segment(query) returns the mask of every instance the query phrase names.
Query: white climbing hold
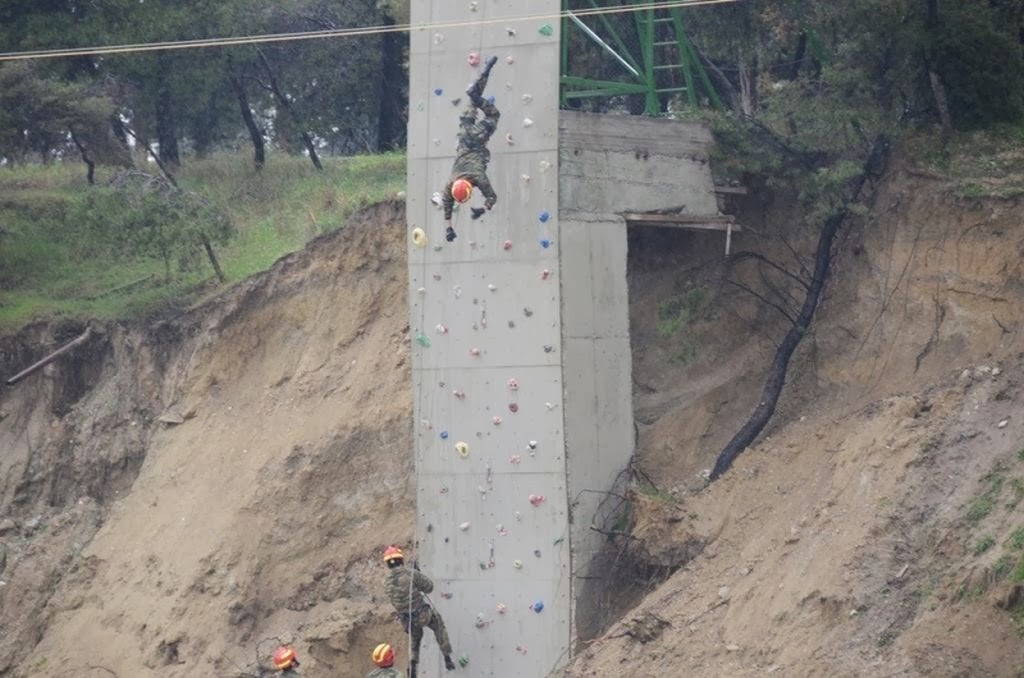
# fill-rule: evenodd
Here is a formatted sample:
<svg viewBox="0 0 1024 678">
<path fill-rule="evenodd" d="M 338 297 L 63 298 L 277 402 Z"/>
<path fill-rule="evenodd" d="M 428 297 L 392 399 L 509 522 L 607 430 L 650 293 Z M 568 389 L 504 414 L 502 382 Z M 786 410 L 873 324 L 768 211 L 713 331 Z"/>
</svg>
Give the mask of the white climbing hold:
<svg viewBox="0 0 1024 678">
<path fill-rule="evenodd" d="M 531 127 L 534 123 L 534 121 L 530 118 L 528 117 L 523 119 L 523 128 L 527 128 Z"/>
<path fill-rule="evenodd" d="M 516 569 L 522 569 L 523 565 L 523 564 L 522 560 L 517 559 L 513 561 L 513 567 Z"/>
<path fill-rule="evenodd" d="M 538 443 L 536 440 L 531 440 L 528 442 L 528 446 L 530 450 L 536 450 Z"/>
<path fill-rule="evenodd" d="M 422 295 L 426 293 L 426 288 L 424 287 L 420 287 L 417 289 L 417 293 L 421 295 Z"/>
<path fill-rule="evenodd" d="M 519 455 L 511 455 L 508 460 L 510 464 L 517 465 L 521 463 L 521 456 Z"/>
<path fill-rule="evenodd" d="M 468 521 L 462 523 L 458 526 L 460 531 L 466 531 L 470 528 L 470 524 Z"/>
<path fill-rule="evenodd" d="M 505 140 L 508 145 L 514 145 L 515 143 L 513 137 L 511 133 L 507 133 L 505 137 Z"/>
<path fill-rule="evenodd" d="M 489 291 L 493 292 L 497 290 L 497 286 L 492 283 L 487 286 Z"/>
<path fill-rule="evenodd" d="M 456 299 L 460 298 L 462 293 L 462 291 L 461 287 L 462 286 L 456 285 L 452 288 Z"/>
<path fill-rule="evenodd" d="M 514 514 L 516 521 L 521 521 L 522 517 L 521 513 L 518 511 L 517 510 Z"/>
<path fill-rule="evenodd" d="M 435 331 L 439 334 L 443 335 L 448 334 L 448 329 L 445 325 L 441 324 L 439 324 L 435 327 Z"/>
<path fill-rule="evenodd" d="M 440 45 L 445 39 L 444 35 L 440 33 L 435 33 L 434 38 L 433 37 L 435 46 L 436 45 Z"/>
<path fill-rule="evenodd" d="M 512 65 L 515 61 L 513 56 L 512 55 L 508 55 L 505 60 L 507 64 Z"/>
<path fill-rule="evenodd" d="M 443 204 L 443 199 L 440 192 L 434 192 L 431 198 L 431 202 L 438 208 L 442 208 Z"/>
<path fill-rule="evenodd" d="M 473 1 L 469 3 L 469 9 L 472 13 L 477 11 L 479 7 L 479 3 L 475 0 L 473 0 Z"/>
<path fill-rule="evenodd" d="M 513 391 L 518 390 L 519 386 L 518 381 L 514 378 L 510 378 L 507 383 L 508 388 Z"/>
<path fill-rule="evenodd" d="M 436 146 L 439 146 L 441 142 L 442 141 L 438 138 L 434 138 L 433 140 L 433 144 Z"/>
<path fill-rule="evenodd" d="M 422 419 L 420 423 L 424 428 L 429 430 L 432 428 L 431 425 L 430 421 L 427 419 Z"/>
<path fill-rule="evenodd" d="M 541 172 L 546 172 L 551 167 L 551 163 L 550 162 L 546 160 L 541 160 L 543 161 L 540 161 L 539 165 Z"/>
<path fill-rule="evenodd" d="M 529 183 L 531 179 L 530 175 L 526 174 L 522 174 L 521 177 L 524 182 Z"/>
<path fill-rule="evenodd" d="M 502 603 L 498 603 L 496 606 L 496 612 L 499 614 L 503 614 L 507 611 L 507 607 L 506 605 Z"/>
<path fill-rule="evenodd" d="M 532 95 L 528 93 L 524 93 L 521 98 L 522 102 L 525 104 L 529 104 L 533 99 Z"/>
<path fill-rule="evenodd" d="M 495 416 L 493 417 L 492 418 L 492 423 L 497 426 L 501 424 L 503 419 L 499 416 Z"/>
<path fill-rule="evenodd" d="M 513 38 L 516 36 L 516 29 L 511 27 L 507 27 L 506 30 L 508 37 Z"/>
</svg>

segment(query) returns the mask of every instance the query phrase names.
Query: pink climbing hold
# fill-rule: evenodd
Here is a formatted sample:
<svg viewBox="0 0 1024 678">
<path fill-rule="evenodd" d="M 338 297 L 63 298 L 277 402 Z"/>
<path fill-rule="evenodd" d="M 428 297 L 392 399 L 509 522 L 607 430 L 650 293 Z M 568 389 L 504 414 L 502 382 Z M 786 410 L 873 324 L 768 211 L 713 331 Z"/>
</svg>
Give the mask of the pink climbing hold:
<svg viewBox="0 0 1024 678">
<path fill-rule="evenodd" d="M 505 240 L 502 245 L 502 248 L 507 251 L 512 249 L 513 244 L 511 240 Z"/>
<path fill-rule="evenodd" d="M 510 412 L 514 413 L 518 412 L 518 404 L 513 402 L 514 403 L 509 403 L 508 408 Z"/>
<path fill-rule="evenodd" d="M 517 465 L 521 463 L 521 456 L 519 455 L 511 455 L 508 460 L 510 464 Z"/>
<path fill-rule="evenodd" d="M 492 419 L 492 423 L 497 426 L 501 424 L 503 419 L 499 416 L 494 416 Z"/>
<path fill-rule="evenodd" d="M 475 67 L 480 64 L 481 58 L 479 52 L 471 52 L 467 57 L 467 62 L 471 67 Z"/>
<path fill-rule="evenodd" d="M 527 650 L 525 646 L 519 645 L 517 645 L 515 649 L 517 653 L 519 653 L 523 655 L 527 655 Z"/>
<path fill-rule="evenodd" d="M 480 356 L 481 353 L 479 348 L 475 347 L 474 347 L 470 349 L 470 355 L 476 357 Z"/>
<path fill-rule="evenodd" d="M 538 506 L 545 501 L 545 496 L 537 494 L 529 494 L 529 501 L 534 507 Z"/>
<path fill-rule="evenodd" d="M 541 272 L 540 276 L 542 280 L 546 280 L 550 277 L 551 271 L 547 269 L 545 269 Z"/>
<path fill-rule="evenodd" d="M 465 392 L 461 390 L 457 389 L 452 391 L 452 395 L 456 398 L 460 400 L 466 399 L 465 398 Z"/>
<path fill-rule="evenodd" d="M 514 378 L 510 378 L 507 383 L 509 390 L 516 391 L 519 387 L 517 380 Z"/>
</svg>

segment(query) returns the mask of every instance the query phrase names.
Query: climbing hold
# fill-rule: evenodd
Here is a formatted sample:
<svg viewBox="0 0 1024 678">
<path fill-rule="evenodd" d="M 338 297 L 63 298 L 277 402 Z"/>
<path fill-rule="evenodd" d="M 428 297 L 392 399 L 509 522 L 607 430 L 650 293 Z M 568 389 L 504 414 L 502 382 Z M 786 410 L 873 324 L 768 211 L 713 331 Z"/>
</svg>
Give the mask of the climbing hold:
<svg viewBox="0 0 1024 678">
<path fill-rule="evenodd" d="M 443 208 L 443 199 L 439 191 L 435 191 L 432 195 L 431 200 L 435 207 L 439 209 Z"/>
<path fill-rule="evenodd" d="M 509 403 L 508 408 L 510 412 L 514 413 L 518 412 L 518 404 L 513 402 L 514 403 Z"/>
<path fill-rule="evenodd" d="M 476 628 L 485 628 L 489 623 L 485 618 L 483 612 L 477 614 L 476 620 L 475 624 Z M 482 569 L 486 569 L 486 564 L 482 564 Z"/>
<path fill-rule="evenodd" d="M 498 603 L 496 606 L 496 612 L 499 614 L 504 614 L 508 610 L 507 609 L 506 605 L 502 603 Z"/>
<path fill-rule="evenodd" d="M 526 317 L 531 317 L 533 314 L 532 308 L 528 307 L 524 307 L 523 312 Z"/>
<path fill-rule="evenodd" d="M 440 273 L 434 273 L 432 276 L 435 281 L 440 281 L 442 277 Z"/>
<path fill-rule="evenodd" d="M 526 174 L 522 174 L 521 177 L 524 182 L 529 183 L 531 179 L 530 175 Z"/>
<path fill-rule="evenodd" d="M 509 458 L 508 462 L 514 465 L 517 465 L 521 463 L 521 456 L 519 455 L 511 455 Z"/>
<path fill-rule="evenodd" d="M 530 605 L 530 609 L 536 613 L 540 613 L 544 608 L 544 603 L 539 600 Z"/>
<path fill-rule="evenodd" d="M 421 295 L 424 295 L 426 292 L 426 288 L 424 287 L 421 287 L 417 288 L 417 293 Z"/>
<path fill-rule="evenodd" d="M 551 240 L 550 240 L 546 238 L 541 238 L 543 239 L 540 239 L 539 243 L 542 248 L 547 249 L 552 245 Z"/>
<path fill-rule="evenodd" d="M 536 450 L 538 443 L 536 440 L 530 440 L 528 443 L 528 448 L 531 450 Z"/>
<path fill-rule="evenodd" d="M 511 240 L 505 240 L 502 245 L 502 248 L 507 251 L 512 249 L 513 244 Z"/>
<path fill-rule="evenodd" d="M 516 652 L 524 655 L 527 654 L 527 650 L 525 646 L 519 645 L 517 645 L 515 649 Z"/>
<path fill-rule="evenodd" d="M 513 320 L 509 320 L 508 322 L 508 326 L 510 329 L 514 329 L 515 327 L 515 323 Z"/>
<path fill-rule="evenodd" d="M 509 390 L 516 391 L 519 387 L 517 380 L 514 378 L 510 378 L 507 383 Z"/>
<path fill-rule="evenodd" d="M 514 62 L 514 58 L 512 55 L 508 55 L 505 60 L 507 64 L 512 65 Z"/>
<path fill-rule="evenodd" d="M 497 290 L 497 286 L 492 283 L 487 286 L 489 291 L 493 292 Z"/>
<path fill-rule="evenodd" d="M 545 269 L 541 272 L 540 276 L 542 280 L 547 280 L 550 276 L 551 272 L 549 269 Z"/>
<path fill-rule="evenodd" d="M 539 163 L 540 170 L 545 173 L 551 167 L 551 163 L 549 161 L 543 160 Z"/>
<path fill-rule="evenodd" d="M 448 430 L 444 430 L 439 433 L 439 437 L 443 440 L 447 439 L 449 436 Z"/>
<path fill-rule="evenodd" d="M 550 402 L 545 402 L 545 406 L 549 411 L 554 409 L 558 406 L 557 405 Z"/>
<path fill-rule="evenodd" d="M 505 140 L 507 144 L 511 146 L 515 144 L 513 137 L 511 133 L 507 133 L 505 137 Z"/>
<path fill-rule="evenodd" d="M 477 11 L 479 7 L 479 3 L 475 0 L 474 0 L 469 3 L 469 7 L 470 11 L 475 12 Z"/>
<path fill-rule="evenodd" d="M 432 247 L 433 251 L 438 252 L 442 251 L 443 247 L 439 244 L 437 244 Z"/>
<path fill-rule="evenodd" d="M 487 100 L 490 104 L 494 105 L 496 103 L 496 99 L 494 95 L 488 95 Z"/>
<path fill-rule="evenodd" d="M 453 391 L 452 395 L 456 398 L 460 400 L 461 400 L 465 399 L 465 395 L 464 391 L 457 389 Z"/>
<path fill-rule="evenodd" d="M 418 332 L 415 337 L 415 341 L 421 346 L 425 348 L 429 348 L 431 344 L 429 338 L 425 335 Z"/>
<path fill-rule="evenodd" d="M 452 599 L 453 597 L 453 593 L 451 592 L 442 592 L 441 591 L 440 596 L 445 599 Z"/>
<path fill-rule="evenodd" d="M 523 128 L 527 128 L 531 127 L 534 123 L 534 121 L 530 118 L 528 117 L 523 119 Z"/>
<path fill-rule="evenodd" d="M 442 141 L 438 138 L 434 138 L 432 141 L 433 145 L 436 146 L 440 146 L 441 142 Z"/>
<path fill-rule="evenodd" d="M 460 524 L 458 527 L 460 531 L 466 531 L 470 528 L 470 524 L 468 521 Z"/>
<path fill-rule="evenodd" d="M 458 658 L 458 662 L 461 667 L 465 668 L 469 663 L 469 658 L 466 653 L 462 653 Z"/>
<path fill-rule="evenodd" d="M 460 298 L 461 296 L 462 291 L 460 286 L 459 285 L 455 285 L 454 287 L 453 285 L 453 291 L 456 299 Z"/>
<path fill-rule="evenodd" d="M 513 561 L 513 567 L 516 569 L 522 569 L 523 565 L 523 564 L 522 560 L 517 559 Z"/>
<path fill-rule="evenodd" d="M 521 521 L 522 516 L 520 512 L 518 511 L 517 510 L 514 514 L 516 521 Z"/>
<path fill-rule="evenodd" d="M 448 493 L 449 489 L 446 487 L 442 487 L 439 492 L 443 495 Z M 445 540 L 447 544 L 447 537 Z"/>
<path fill-rule="evenodd" d="M 535 549 L 534 552 L 533 551 L 535 557 L 540 558 L 541 556 L 542 555 L 540 550 L 539 549 Z"/>
<path fill-rule="evenodd" d="M 435 331 L 439 334 L 444 335 L 448 334 L 448 329 L 445 325 L 441 324 L 439 324 L 435 327 Z"/>
<path fill-rule="evenodd" d="M 530 494 L 528 498 L 531 504 L 536 507 L 545 501 L 545 496 L 537 494 Z"/>
<path fill-rule="evenodd" d="M 468 444 L 463 441 L 456 442 L 455 448 L 457 452 L 460 456 L 464 458 L 468 457 L 469 453 L 469 448 Z"/>
<path fill-rule="evenodd" d="M 538 32 L 543 36 L 548 37 L 553 34 L 553 26 L 549 23 L 545 23 L 538 28 Z"/>
<path fill-rule="evenodd" d="M 434 94 L 438 96 L 442 96 L 443 94 L 443 89 L 441 88 L 435 88 L 434 90 Z"/>
<path fill-rule="evenodd" d="M 412 240 L 415 245 L 420 248 L 424 248 L 428 243 L 428 239 L 424 229 L 417 227 L 412 230 Z"/>
<path fill-rule="evenodd" d="M 493 417 L 492 418 L 492 423 L 496 426 L 501 424 L 502 420 L 500 416 L 495 416 Z"/>
<path fill-rule="evenodd" d="M 544 344 L 543 349 L 545 353 L 549 353 L 553 352 L 554 348 L 552 345 L 545 345 Z"/>
<path fill-rule="evenodd" d="M 479 348 L 475 347 L 474 347 L 469 350 L 471 356 L 478 357 L 481 353 Z"/>
<path fill-rule="evenodd" d="M 513 88 L 514 87 L 512 82 L 506 82 L 505 85 L 505 89 L 511 91 Z"/>
<path fill-rule="evenodd" d="M 524 104 L 528 104 L 532 102 L 533 98 L 531 94 L 526 93 L 522 95 L 521 99 Z"/>
<path fill-rule="evenodd" d="M 431 423 L 428 419 L 422 419 L 420 423 L 425 429 L 429 430 L 432 428 Z"/>
<path fill-rule="evenodd" d="M 564 541 L 564 537 L 559 537 L 553 541 L 553 545 L 557 545 L 563 542 Z"/>
<path fill-rule="evenodd" d="M 544 211 L 539 214 L 538 218 L 541 223 L 546 223 L 550 218 L 550 214 L 548 211 Z"/>
<path fill-rule="evenodd" d="M 481 58 L 479 52 L 470 52 L 467 58 L 467 62 L 471 67 L 475 67 L 480 64 Z"/>
<path fill-rule="evenodd" d="M 443 34 L 439 33 L 435 33 L 434 38 L 434 44 L 436 45 L 440 45 L 444 40 L 445 39 Z"/>
<path fill-rule="evenodd" d="M 516 29 L 511 27 L 507 27 L 506 30 L 508 37 L 513 38 L 516 36 Z"/>
<path fill-rule="evenodd" d="M 496 527 L 499 536 L 507 536 L 508 534 L 507 530 L 506 530 L 502 524 L 498 524 Z"/>
</svg>

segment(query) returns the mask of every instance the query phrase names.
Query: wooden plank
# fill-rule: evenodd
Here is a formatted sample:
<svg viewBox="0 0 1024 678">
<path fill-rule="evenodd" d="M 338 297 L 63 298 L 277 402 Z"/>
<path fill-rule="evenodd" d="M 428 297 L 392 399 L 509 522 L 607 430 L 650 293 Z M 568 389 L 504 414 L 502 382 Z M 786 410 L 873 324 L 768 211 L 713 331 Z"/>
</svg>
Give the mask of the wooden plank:
<svg viewBox="0 0 1024 678">
<path fill-rule="evenodd" d="M 715 193 L 726 194 L 748 195 L 748 189 L 744 186 L 737 186 L 715 185 Z"/>
<path fill-rule="evenodd" d="M 706 230 L 722 232 L 741 232 L 742 228 L 738 225 L 727 223 L 673 223 L 646 221 L 640 220 L 636 221 L 630 220 L 626 224 L 633 226 L 637 225 L 675 228 L 699 230 Z"/>
<path fill-rule="evenodd" d="M 672 225 L 705 224 L 719 224 L 723 225 L 720 230 L 724 230 L 724 224 L 735 224 L 735 215 L 701 215 L 679 214 L 649 213 L 624 213 L 623 217 L 628 222 L 639 222 Z"/>
</svg>

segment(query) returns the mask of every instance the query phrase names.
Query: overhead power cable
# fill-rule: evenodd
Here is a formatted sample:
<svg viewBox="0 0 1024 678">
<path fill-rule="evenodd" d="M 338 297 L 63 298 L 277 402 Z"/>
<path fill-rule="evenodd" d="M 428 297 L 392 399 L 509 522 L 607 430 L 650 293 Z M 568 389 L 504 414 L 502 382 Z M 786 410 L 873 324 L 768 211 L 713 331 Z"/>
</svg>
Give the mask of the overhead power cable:
<svg viewBox="0 0 1024 678">
<path fill-rule="evenodd" d="M 570 16 L 570 9 L 556 13 L 505 17 L 464 21 L 453 21 L 419 24 L 386 25 L 273 34 L 142 43 L 100 46 L 84 48 L 69 48 L 0 53 L 0 62 L 22 60 L 61 58 L 203 48 L 286 42 L 333 38 L 345 38 L 406 32 L 449 29 L 462 27 L 498 24 L 513 24 L 532 21 L 557 20 Z M 737 3 L 741 0 L 668 0 L 627 6 L 599 7 L 588 9 L 571 10 L 571 14 L 577 17 L 630 13 L 650 10 L 673 9 L 694 6 Z"/>
</svg>

